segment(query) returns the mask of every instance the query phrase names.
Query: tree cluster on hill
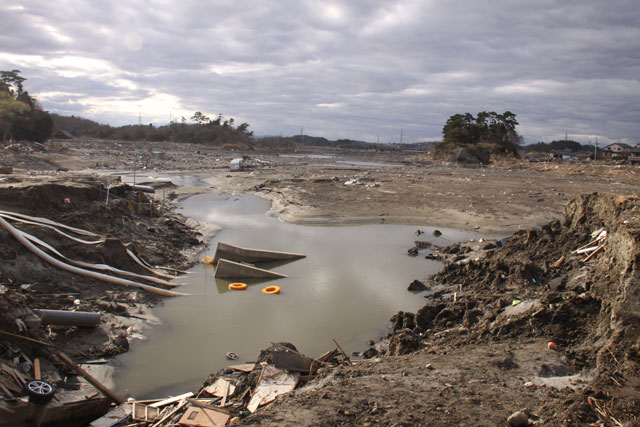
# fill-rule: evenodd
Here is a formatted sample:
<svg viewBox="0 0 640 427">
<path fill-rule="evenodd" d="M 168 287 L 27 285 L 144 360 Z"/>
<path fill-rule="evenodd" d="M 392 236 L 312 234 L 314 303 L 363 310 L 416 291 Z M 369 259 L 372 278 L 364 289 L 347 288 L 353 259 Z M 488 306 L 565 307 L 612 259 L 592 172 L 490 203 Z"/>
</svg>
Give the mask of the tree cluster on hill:
<svg viewBox="0 0 640 427">
<path fill-rule="evenodd" d="M 117 127 L 97 123 L 90 120 L 73 116 L 69 117 L 53 114 L 53 119 L 58 130 L 67 132 L 76 137 L 90 137 L 119 140 L 134 141 L 168 141 L 218 145 L 244 143 L 250 142 L 253 132 L 248 131 L 249 123 L 242 123 L 236 127 L 233 117 L 225 121 L 223 115 L 219 115 L 215 120 L 211 120 L 200 112 L 196 112 L 191 119 L 197 123 L 187 123 L 187 119 L 183 117 L 180 121 L 161 126 L 147 125 L 128 125 Z"/>
<path fill-rule="evenodd" d="M 20 76 L 20 70 L 12 70 L 10 71 L 0 71 L 0 130 L 3 142 L 9 140 L 27 140 L 43 142 L 51 135 L 53 128 L 53 121 L 48 112 L 44 111 L 35 98 L 31 97 L 24 88 L 23 84 L 26 79 Z"/>
<path fill-rule="evenodd" d="M 483 111 L 478 113 L 476 117 L 469 113 L 457 114 L 450 116 L 443 128 L 443 145 L 464 146 L 472 145 L 487 148 L 490 152 L 507 153 L 517 154 L 517 150 L 521 139 L 516 131 L 516 127 L 519 123 L 516 119 L 516 115 L 508 110 L 501 114 Z"/>
</svg>

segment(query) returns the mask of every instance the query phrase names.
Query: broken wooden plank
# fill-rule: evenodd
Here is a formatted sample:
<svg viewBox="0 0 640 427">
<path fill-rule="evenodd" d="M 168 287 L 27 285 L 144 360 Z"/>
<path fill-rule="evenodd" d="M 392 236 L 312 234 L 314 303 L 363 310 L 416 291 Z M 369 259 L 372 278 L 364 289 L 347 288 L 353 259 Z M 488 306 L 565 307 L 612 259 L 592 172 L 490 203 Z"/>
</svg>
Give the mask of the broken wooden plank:
<svg viewBox="0 0 640 427">
<path fill-rule="evenodd" d="M 333 341 L 336 345 L 338 349 L 342 354 L 345 360 L 351 365 L 352 363 L 350 359 L 338 343 L 334 338 Z"/>
<path fill-rule="evenodd" d="M 1 381 L 0 383 L 0 389 L 7 397 L 11 399 L 15 399 L 15 397 L 5 386 Z"/>
<path fill-rule="evenodd" d="M 0 377 L 0 384 L 1 384 L 11 391 L 15 392 L 16 393 L 21 393 L 22 391 L 22 387 L 17 385 L 14 378 L 14 381 L 12 381 L 8 378 L 2 377 Z"/>
<path fill-rule="evenodd" d="M 198 407 L 192 406 L 187 409 L 179 421 L 179 425 L 202 427 L 208 427 L 225 426 L 230 417 L 230 415 L 211 408 Z"/>
<path fill-rule="evenodd" d="M 557 268 L 563 263 L 565 259 L 565 255 L 562 255 L 559 259 L 549 266 L 549 268 L 553 269 Z"/>
<path fill-rule="evenodd" d="M 327 352 L 321 356 L 317 358 L 318 361 L 323 362 L 327 362 L 331 360 L 341 353 L 336 349 L 332 350 Z"/>
<path fill-rule="evenodd" d="M 215 382 L 209 385 L 203 389 L 207 393 L 217 397 L 223 397 L 224 394 L 232 395 L 235 391 L 236 387 L 233 383 L 223 378 L 218 378 Z"/>
<path fill-rule="evenodd" d="M 160 409 L 148 405 L 132 403 L 132 419 L 138 421 L 144 421 L 148 422 L 157 420 L 160 416 Z"/>
<path fill-rule="evenodd" d="M 172 410 L 155 423 L 150 426 L 152 427 L 156 427 L 161 425 L 166 421 L 172 417 L 187 404 L 187 400 L 185 399 L 184 399 Z"/>
<path fill-rule="evenodd" d="M 192 392 L 188 392 L 177 396 L 171 397 L 149 405 L 151 407 L 155 407 L 155 408 L 167 405 L 193 396 L 195 394 Z"/>
<path fill-rule="evenodd" d="M 584 259 L 583 262 L 587 262 L 588 261 L 592 258 L 603 249 L 605 245 L 603 244 L 600 246 L 593 252 Z"/>
<path fill-rule="evenodd" d="M 237 370 L 243 372 L 248 372 L 252 371 L 255 366 L 255 363 L 249 363 L 251 364 L 247 364 L 231 365 L 227 367 L 234 370 Z"/>
<path fill-rule="evenodd" d="M 296 372 L 292 373 L 278 369 L 272 365 L 266 365 L 263 369 L 253 395 L 247 407 L 250 412 L 255 412 L 259 406 L 272 402 L 277 396 L 288 393 L 294 390 L 299 380 L 300 374 Z"/>
<path fill-rule="evenodd" d="M 54 352 L 60 360 L 69 367 L 77 374 L 81 376 L 86 380 L 93 386 L 112 401 L 118 405 L 124 403 L 124 400 L 118 396 L 113 392 L 102 384 L 87 372 L 80 367 L 76 364 L 67 356 L 59 351 Z"/>
<path fill-rule="evenodd" d="M 35 358 L 33 363 L 34 369 L 34 379 L 37 380 L 42 380 L 41 375 L 40 362 L 39 358 Z"/>
<path fill-rule="evenodd" d="M 230 385 L 232 385 L 230 383 L 225 381 L 225 385 L 223 393 L 221 397 L 223 397 L 222 398 L 219 405 L 220 407 L 224 407 L 226 405 L 226 401 L 229 394 Z"/>
</svg>

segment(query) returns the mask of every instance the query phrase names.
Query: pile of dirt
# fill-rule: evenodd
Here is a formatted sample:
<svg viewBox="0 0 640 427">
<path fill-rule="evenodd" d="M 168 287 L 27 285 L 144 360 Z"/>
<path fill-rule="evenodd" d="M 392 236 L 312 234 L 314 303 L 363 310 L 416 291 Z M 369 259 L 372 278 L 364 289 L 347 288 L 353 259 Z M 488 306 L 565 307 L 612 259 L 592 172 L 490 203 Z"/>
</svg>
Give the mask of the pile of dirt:
<svg viewBox="0 0 640 427">
<path fill-rule="evenodd" d="M 22 222 L 5 216 L 12 226 L 45 242 L 69 259 L 86 263 L 103 264 L 140 275 L 151 276 L 150 272 L 128 255 L 127 250 L 152 265 L 184 269 L 193 263 L 194 258 L 187 255 L 205 244 L 200 234 L 187 225 L 184 217 L 172 212 L 170 206 L 160 206 L 145 195 L 120 182 L 118 177 L 61 174 L 47 177 L 9 175 L 0 182 L 0 210 L 11 216 L 17 214 L 49 220 L 94 233 L 99 237 L 90 238 L 79 236 L 86 240 L 99 239 L 101 243 L 91 245 L 79 243 L 63 235 L 52 227 L 38 225 L 24 217 Z M 97 329 L 48 327 L 47 340 L 60 346 L 73 355 L 81 354 L 93 356 L 113 355 L 128 349 L 127 338 L 143 325 L 140 319 L 150 317 L 150 307 L 161 301 L 161 297 L 132 287 L 125 287 L 70 273 L 53 266 L 30 251 L 5 229 L 0 226 L 0 289 L 4 298 L 19 298 L 28 309 L 53 309 L 101 312 L 104 318 Z M 9 332 L 22 333 L 13 321 L 8 321 Z M 165 285 L 138 279 L 133 279 L 163 289 Z M 46 331 L 42 330 L 34 332 L 36 337 Z"/>
<path fill-rule="evenodd" d="M 392 319 L 392 331 L 385 340 L 363 354 L 367 359 L 354 366 L 342 367 L 320 375 L 318 379 L 241 421 L 242 425 L 386 425 L 402 426 L 423 425 L 601 425 L 605 426 L 638 425 L 640 409 L 640 336 L 639 327 L 640 197 L 589 194 L 568 202 L 564 221 L 554 221 L 540 228 L 520 231 L 511 236 L 504 247 L 488 248 L 483 259 L 458 244 L 442 252 L 452 255 L 442 271 L 430 278 L 427 304 L 416 313 L 399 312 Z M 586 251 L 575 252 L 586 245 Z"/>
<path fill-rule="evenodd" d="M 640 412 L 640 393 L 637 388 L 640 369 L 640 291 L 640 199 L 636 197 L 617 197 L 610 195 L 589 194 L 573 200 L 567 205 L 564 222 L 554 221 L 543 227 L 514 233 L 503 248 L 491 250 L 485 258 L 479 260 L 467 258 L 446 265 L 442 271 L 430 279 L 435 292 L 428 303 L 415 314 L 401 312 L 394 316 L 387 354 L 394 355 L 406 354 L 435 345 L 462 348 L 485 341 L 498 341 L 507 339 L 540 338 L 550 339 L 553 347 L 563 352 L 573 373 L 587 373 L 594 378 L 590 385 L 574 397 L 574 402 L 566 408 L 552 408 L 559 420 L 586 423 L 596 422 L 600 419 L 630 421 Z M 603 250 L 586 263 L 586 253 L 575 253 L 577 249 L 589 243 L 604 229 L 607 233 Z"/>
</svg>

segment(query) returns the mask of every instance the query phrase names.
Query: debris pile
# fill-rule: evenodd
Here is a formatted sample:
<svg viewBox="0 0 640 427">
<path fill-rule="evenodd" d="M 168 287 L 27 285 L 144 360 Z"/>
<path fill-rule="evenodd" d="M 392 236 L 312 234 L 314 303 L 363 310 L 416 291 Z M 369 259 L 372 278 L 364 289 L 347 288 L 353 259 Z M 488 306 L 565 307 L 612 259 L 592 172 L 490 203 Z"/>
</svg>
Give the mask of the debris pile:
<svg viewBox="0 0 640 427">
<path fill-rule="evenodd" d="M 176 425 L 210 427 L 232 424 L 256 412 L 259 408 L 272 402 L 318 376 L 319 371 L 353 363 L 336 342 L 336 348 L 315 359 L 303 356 L 292 343 L 275 343 L 261 352 L 256 362 L 230 366 L 210 376 L 197 392 L 189 392 L 164 399 L 144 400 L 131 400 L 111 410 L 101 419 L 116 421 L 113 425 L 124 426 L 134 425 L 159 427 Z M 101 420 L 97 420 L 92 425 L 100 425 Z"/>
<path fill-rule="evenodd" d="M 638 197 L 594 194 L 578 197 L 567 204 L 564 221 L 554 221 L 538 229 L 522 230 L 513 234 L 502 248 L 488 248 L 484 258 L 469 257 L 464 245 L 453 245 L 441 253 L 453 252 L 459 255 L 446 262 L 443 270 L 430 279 L 429 303 L 415 313 L 400 312 L 392 318 L 394 331 L 389 335 L 388 354 L 397 355 L 440 346 L 463 348 L 470 343 L 494 340 L 549 338 L 551 350 L 563 352 L 572 372 L 591 374 L 594 380 L 583 390 L 575 392 L 572 404 L 560 409 L 556 419 L 585 424 L 599 422 L 616 424 L 617 419 L 632 420 L 630 413 L 640 413 L 640 394 L 630 385 L 637 381 L 640 370 L 640 330 L 637 323 L 640 317 L 638 285 L 640 281 L 640 201 Z"/>
</svg>

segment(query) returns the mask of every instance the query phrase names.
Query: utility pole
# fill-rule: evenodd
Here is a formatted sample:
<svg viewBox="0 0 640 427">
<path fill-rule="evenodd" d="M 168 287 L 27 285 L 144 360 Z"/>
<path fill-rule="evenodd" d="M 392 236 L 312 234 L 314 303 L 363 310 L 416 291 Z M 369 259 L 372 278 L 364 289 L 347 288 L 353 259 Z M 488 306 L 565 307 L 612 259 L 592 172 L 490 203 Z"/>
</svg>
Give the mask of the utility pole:
<svg viewBox="0 0 640 427">
<path fill-rule="evenodd" d="M 403 129 L 401 129 L 400 140 L 401 145 L 403 142 Z"/>
<path fill-rule="evenodd" d="M 139 125 L 141 125 L 141 112 L 139 112 Z"/>
<path fill-rule="evenodd" d="M 596 136 L 595 140 L 594 149 L 594 163 L 597 159 L 597 146 L 598 142 L 597 141 L 598 138 Z"/>
</svg>

